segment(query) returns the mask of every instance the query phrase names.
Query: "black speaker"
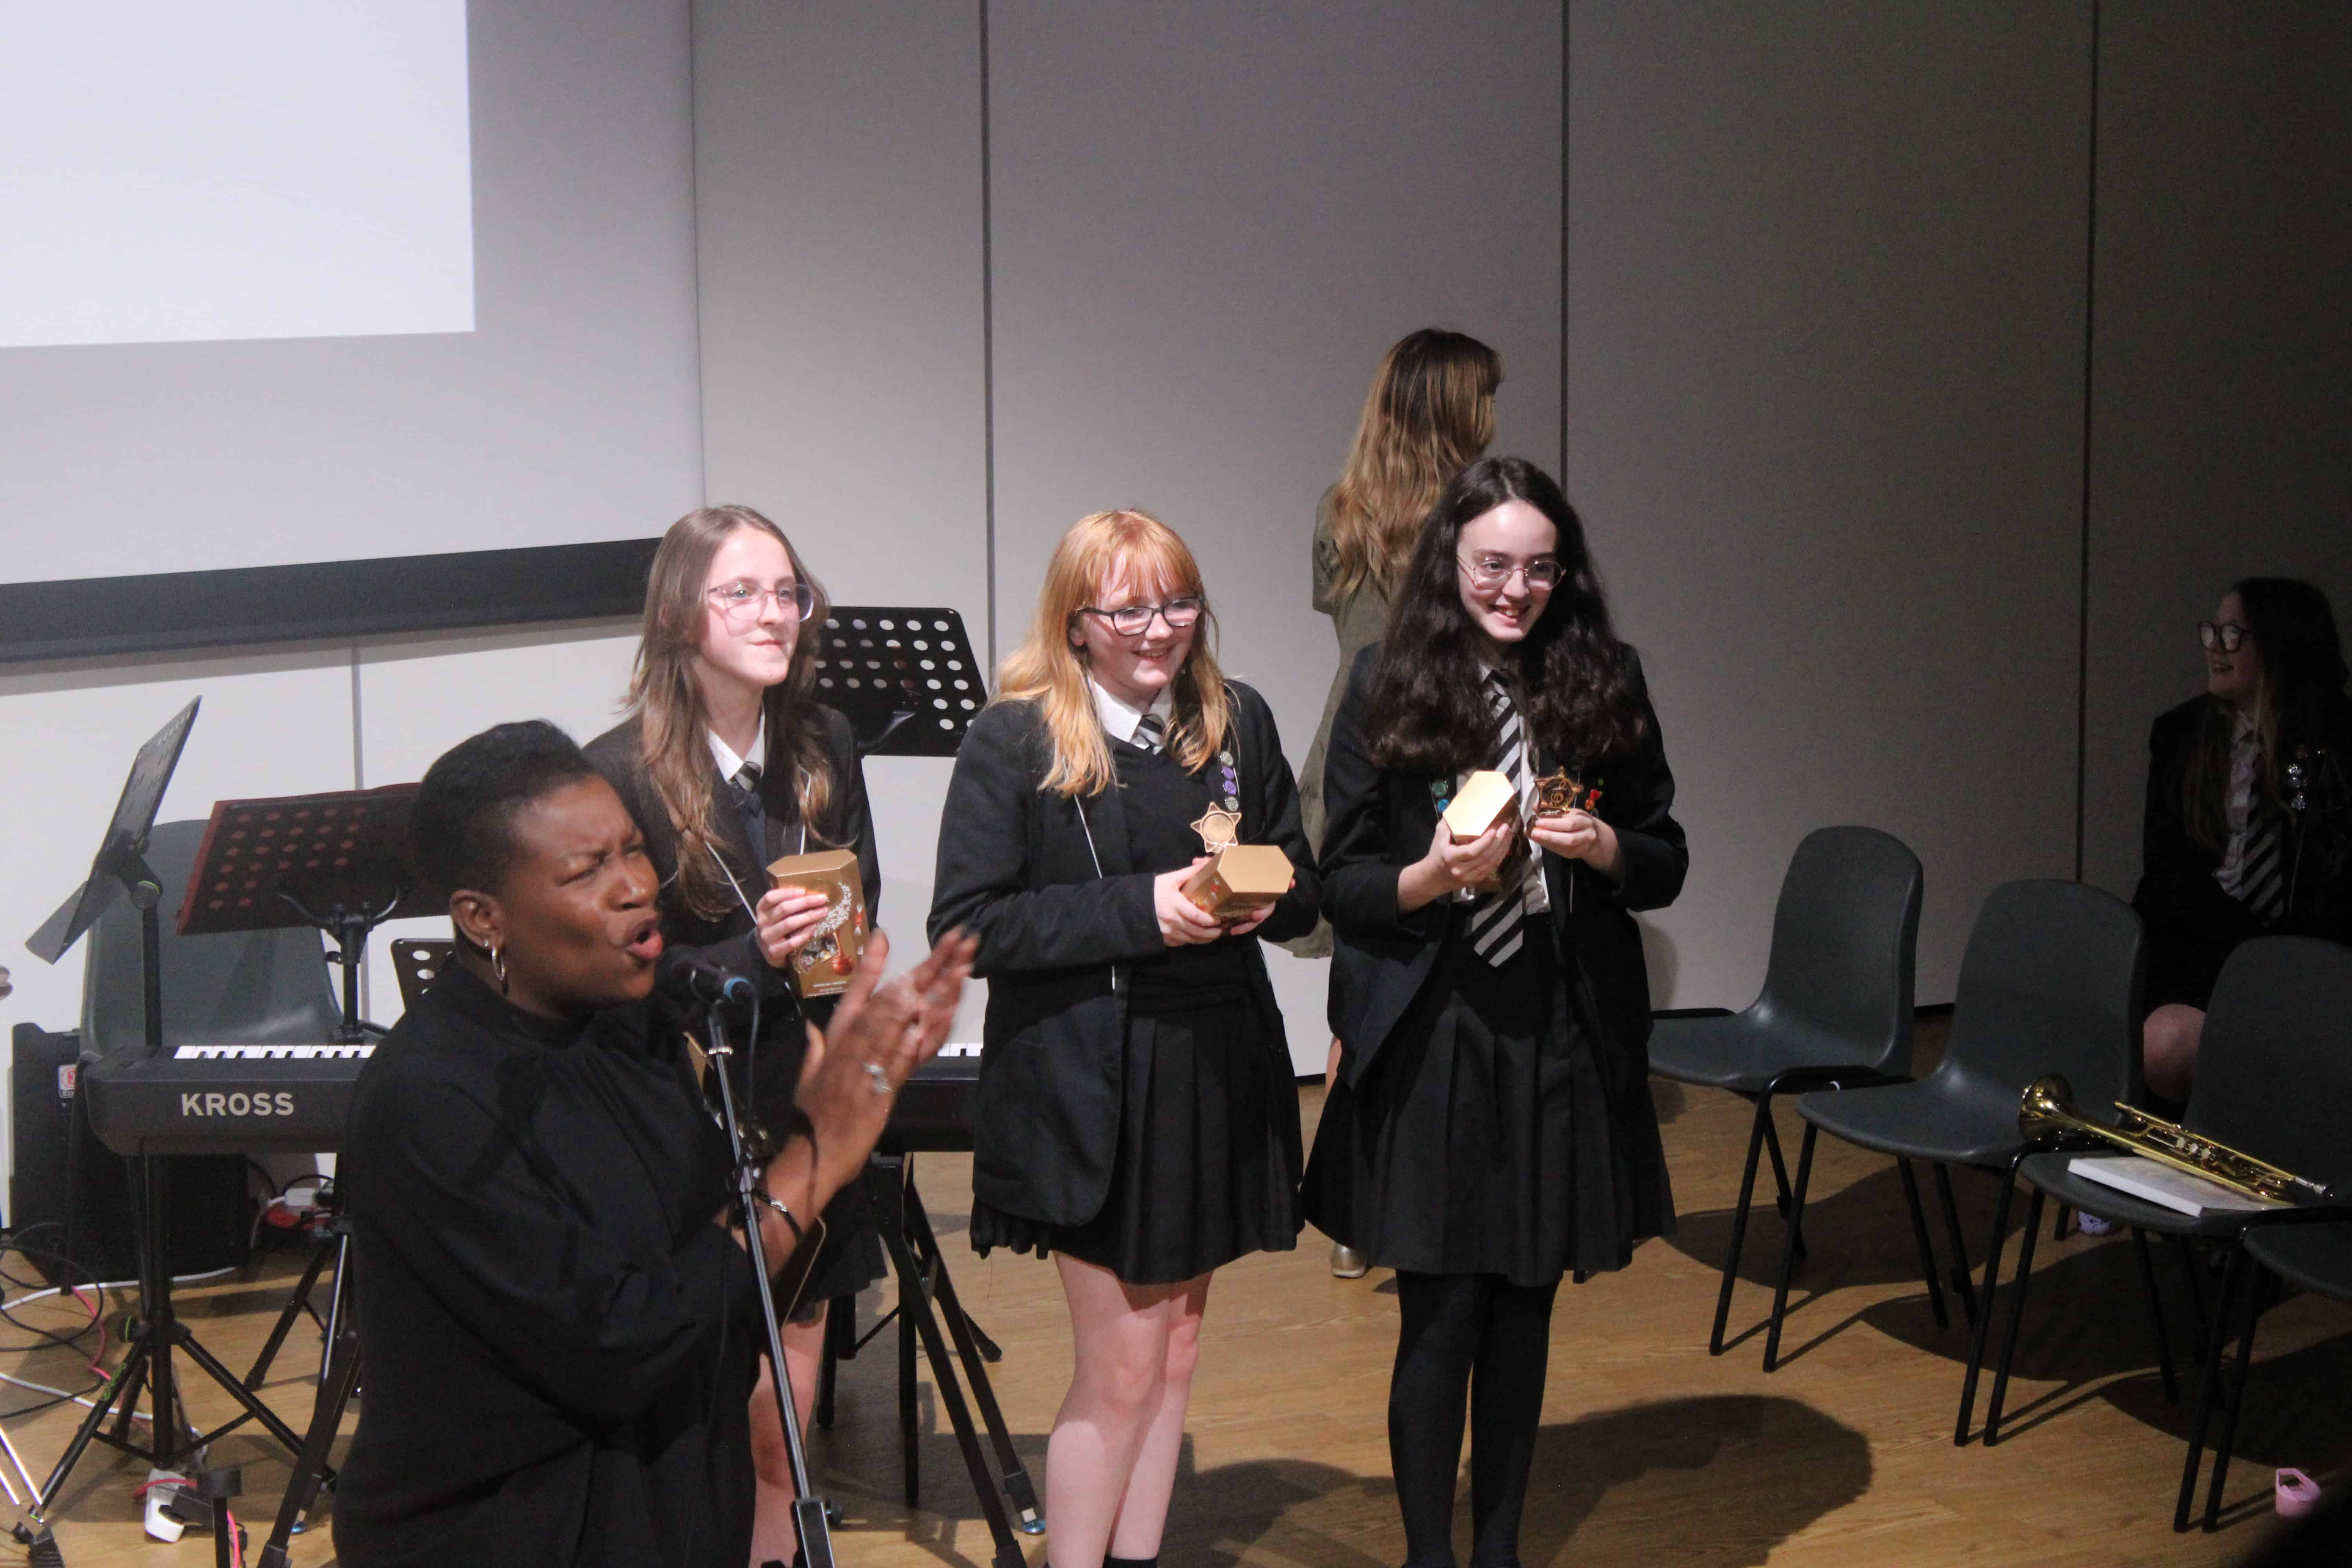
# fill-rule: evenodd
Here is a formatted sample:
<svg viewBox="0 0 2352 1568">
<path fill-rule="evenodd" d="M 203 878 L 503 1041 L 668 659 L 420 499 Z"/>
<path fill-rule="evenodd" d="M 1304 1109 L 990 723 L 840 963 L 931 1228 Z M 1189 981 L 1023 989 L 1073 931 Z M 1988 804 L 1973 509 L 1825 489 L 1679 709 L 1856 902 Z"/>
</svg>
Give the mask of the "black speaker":
<svg viewBox="0 0 2352 1568">
<path fill-rule="evenodd" d="M 78 1278 L 131 1280 L 138 1273 L 129 1162 L 96 1141 L 83 1102 L 67 1090 L 81 1044 L 79 1033 L 51 1034 L 30 1023 L 15 1025 L 10 1078 L 13 1157 L 8 1218 L 27 1258 L 51 1284 L 62 1283 L 63 1269 L 55 1255 L 62 1247 L 68 1202 L 73 1205 Z M 252 1207 L 248 1195 L 248 1163 L 242 1154 L 171 1157 L 167 1196 L 167 1268 L 175 1276 L 242 1266 L 248 1258 Z"/>
</svg>

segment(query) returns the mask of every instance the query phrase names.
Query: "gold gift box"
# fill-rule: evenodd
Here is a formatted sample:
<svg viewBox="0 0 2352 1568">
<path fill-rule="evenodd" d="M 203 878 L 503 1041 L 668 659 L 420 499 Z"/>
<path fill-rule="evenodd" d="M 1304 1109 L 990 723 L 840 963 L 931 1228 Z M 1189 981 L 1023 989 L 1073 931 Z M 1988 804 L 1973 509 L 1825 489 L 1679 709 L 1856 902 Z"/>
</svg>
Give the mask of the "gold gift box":
<svg viewBox="0 0 2352 1568">
<path fill-rule="evenodd" d="M 1519 815 L 1519 794 L 1507 776 L 1496 770 L 1481 770 L 1472 773 L 1444 811 L 1444 817 L 1456 843 L 1475 838 L 1498 824 L 1516 830 Z M 1496 891 L 1501 884 L 1498 877 L 1475 885 L 1471 890 L 1482 894 Z"/>
<path fill-rule="evenodd" d="M 827 897 L 827 909 L 814 933 L 791 958 L 789 973 L 798 995 L 807 998 L 833 995 L 845 990 L 860 958 L 869 926 L 857 859 L 851 850 L 832 850 L 785 857 L 768 866 L 772 886 L 821 893 Z"/>
<path fill-rule="evenodd" d="M 1290 888 L 1294 876 L 1293 866 L 1282 850 L 1272 845 L 1236 845 L 1216 852 L 1184 883 L 1182 890 L 1191 900 L 1222 922 L 1232 923 L 1246 919 L 1279 900 Z"/>
</svg>

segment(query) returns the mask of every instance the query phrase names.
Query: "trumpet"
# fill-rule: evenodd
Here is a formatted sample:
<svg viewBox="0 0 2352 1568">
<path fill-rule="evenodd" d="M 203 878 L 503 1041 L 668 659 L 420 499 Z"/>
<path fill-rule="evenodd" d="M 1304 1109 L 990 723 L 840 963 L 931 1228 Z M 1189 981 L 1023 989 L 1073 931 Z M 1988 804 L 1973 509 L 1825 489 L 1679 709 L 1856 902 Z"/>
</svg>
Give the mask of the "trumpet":
<svg viewBox="0 0 2352 1568">
<path fill-rule="evenodd" d="M 2023 1092 L 2018 1117 L 2020 1132 L 2032 1141 L 2063 1132 L 2088 1134 L 2184 1172 L 2214 1182 L 2244 1195 L 2270 1202 L 2329 1201 L 2335 1196 L 2332 1187 L 2305 1178 L 2123 1103 L 2114 1102 L 2120 1118 L 2117 1127 L 2106 1127 L 2082 1117 L 2073 1105 L 2071 1087 L 2062 1075 L 2053 1074 L 2037 1079 Z"/>
</svg>

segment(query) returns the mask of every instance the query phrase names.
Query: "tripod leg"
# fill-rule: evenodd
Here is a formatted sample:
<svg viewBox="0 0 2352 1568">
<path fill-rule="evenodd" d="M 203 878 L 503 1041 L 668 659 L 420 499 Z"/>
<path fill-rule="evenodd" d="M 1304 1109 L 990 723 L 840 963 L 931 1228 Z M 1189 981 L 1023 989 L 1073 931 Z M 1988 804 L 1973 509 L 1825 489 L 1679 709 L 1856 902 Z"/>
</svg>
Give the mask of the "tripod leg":
<svg viewBox="0 0 2352 1568">
<path fill-rule="evenodd" d="M 257 1561 L 261 1568 L 288 1568 L 288 1544 L 314 1501 L 327 1470 L 331 1446 L 358 1373 L 358 1335 L 346 1322 L 330 1347 L 327 1366 L 320 1384 L 310 1425 L 271 1533 Z"/>
<path fill-rule="evenodd" d="M 932 1307 L 922 1268 L 909 1247 L 906 1226 L 887 1226 L 883 1238 L 901 1276 L 901 1331 L 919 1332 L 931 1368 L 936 1394 L 946 1409 L 995 1546 L 994 1568 L 1025 1568 L 1025 1557 L 1013 1534 L 1003 1495 L 991 1476 L 948 1347 Z M 912 1382 L 909 1376 L 902 1385 L 902 1396 Z"/>
<path fill-rule="evenodd" d="M 143 1339 L 131 1347 L 111 1382 L 100 1394 L 53 1469 L 40 1493 L 37 1511 L 44 1517 L 54 1505 L 64 1482 L 99 1431 L 118 1398 L 122 1401 L 122 1409 L 127 1413 L 135 1400 L 149 1347 Z"/>
<path fill-rule="evenodd" d="M 909 1179 L 904 1197 L 907 1229 L 918 1255 L 927 1259 L 935 1286 L 934 1294 L 963 1368 L 966 1380 L 997 1455 L 1004 1490 L 1019 1515 L 1024 1533 L 1040 1533 L 1045 1526 L 1034 1488 L 1021 1462 L 986 1373 L 979 1335 L 962 1309 L 918 1193 Z"/>
<path fill-rule="evenodd" d="M 236 1399 L 252 1417 L 265 1426 L 290 1453 L 299 1457 L 303 1447 L 303 1437 L 241 1383 L 231 1371 L 201 1344 L 184 1326 L 175 1321 L 172 1326 L 173 1338 L 184 1347 L 192 1360 Z"/>
<path fill-rule="evenodd" d="M 310 1259 L 286 1307 L 281 1312 L 252 1368 L 243 1381 L 248 1390 L 259 1389 L 293 1325 L 308 1304 L 310 1292 L 324 1265 L 329 1249 L 315 1246 Z"/>
</svg>

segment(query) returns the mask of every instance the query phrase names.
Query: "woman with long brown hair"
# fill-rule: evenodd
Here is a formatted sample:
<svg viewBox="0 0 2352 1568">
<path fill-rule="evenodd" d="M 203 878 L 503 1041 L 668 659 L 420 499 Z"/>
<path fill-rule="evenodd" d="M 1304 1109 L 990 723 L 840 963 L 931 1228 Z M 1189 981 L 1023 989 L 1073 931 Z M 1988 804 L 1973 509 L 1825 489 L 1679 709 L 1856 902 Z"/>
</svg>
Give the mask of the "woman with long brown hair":
<svg viewBox="0 0 2352 1568">
<path fill-rule="evenodd" d="M 2164 1099 L 2185 1101 L 2191 1087 L 2207 1003 L 2222 963 L 2238 944 L 2264 932 L 2294 932 L 2352 942 L 2352 701 L 2346 695 L 2347 667 L 2333 611 L 2322 591 L 2306 582 L 2252 577 L 2234 584 L 2199 631 L 2206 668 L 2206 692 L 2158 717 L 2152 729 L 2144 834 L 2144 870 L 2133 901 L 2147 924 L 2150 959 L 2144 1039 L 2147 1086 Z"/>
<path fill-rule="evenodd" d="M 624 721 L 585 749 L 636 819 L 659 880 L 662 934 L 671 948 L 690 950 L 757 984 L 761 1028 L 740 1085 L 758 1118 L 781 1131 L 810 1022 L 824 1026 L 828 1000 L 800 1001 L 783 969 L 824 915 L 822 894 L 767 889 L 766 865 L 784 855 L 827 847 L 854 849 L 870 911 L 878 904 L 879 877 L 860 763 L 847 720 L 813 699 L 826 595 L 778 525 L 748 506 L 719 506 L 691 511 L 670 526 L 650 567 L 641 637 Z M 783 1331 L 787 1363 L 803 1426 L 813 1405 L 827 1305 L 879 1279 L 885 1266 L 864 1205 L 850 1194 L 826 1213 L 828 1238 L 796 1317 Z M 764 1367 L 750 1409 L 761 1501 L 752 1563 L 793 1557 L 791 1477 Z"/>
<path fill-rule="evenodd" d="M 1318 881 L 1273 714 L 1257 692 L 1220 674 L 1212 646 L 1214 623 L 1192 553 L 1165 523 L 1136 510 L 1089 515 L 1067 531 L 1053 554 L 1028 639 L 1003 662 L 997 694 L 961 743 L 945 807 L 930 925 L 979 937 L 975 972 L 990 978 L 974 1157 L 972 1245 L 1054 1255 L 1073 1322 L 1075 1373 L 1047 1447 L 1048 1563 L 1061 1568 L 1156 1563 L 1179 1457 L 1206 1293 L 1214 1269 L 1246 1253 L 1297 1246 L 1300 1123 L 1282 1021 L 1257 942 L 1307 931 L 1316 920 Z M 1296 880 L 1277 903 L 1223 924 L 1182 891 L 1211 840 L 1277 845 L 1292 861 Z"/>
<path fill-rule="evenodd" d="M 1324 767 L 1333 721 L 1357 653 L 1384 637 L 1396 592 L 1423 521 L 1447 481 L 1482 456 L 1494 437 L 1494 399 L 1505 372 L 1499 353 L 1465 334 L 1428 327 L 1411 333 L 1389 348 L 1372 379 L 1340 479 L 1320 498 L 1311 544 L 1312 606 L 1332 619 L 1339 658 L 1318 726 L 1299 773 L 1302 818 L 1308 841 L 1319 848 L 1325 830 Z M 1320 923 L 1314 931 L 1284 945 L 1300 957 L 1325 956 L 1332 951 L 1330 927 Z M 1367 1265 L 1352 1249 L 1334 1241 L 1330 1271 L 1341 1278 L 1360 1278 Z M 1326 1089 L 1333 1083 L 1341 1048 L 1335 1037 L 1327 1059 Z"/>
</svg>

